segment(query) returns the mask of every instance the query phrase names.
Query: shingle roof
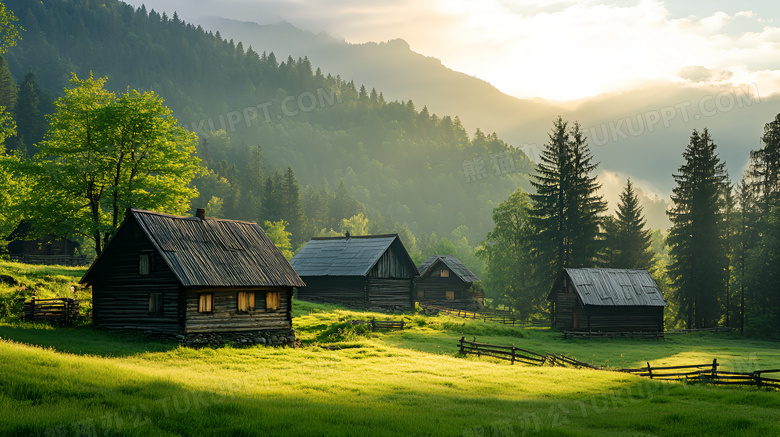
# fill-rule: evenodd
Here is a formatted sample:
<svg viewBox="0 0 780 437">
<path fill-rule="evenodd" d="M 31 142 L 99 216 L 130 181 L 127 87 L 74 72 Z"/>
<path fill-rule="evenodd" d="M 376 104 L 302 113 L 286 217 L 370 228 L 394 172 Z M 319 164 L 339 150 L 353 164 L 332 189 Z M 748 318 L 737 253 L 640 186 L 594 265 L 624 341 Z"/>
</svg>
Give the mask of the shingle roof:
<svg viewBox="0 0 780 437">
<path fill-rule="evenodd" d="M 393 244 L 400 244 L 408 259 L 408 255 L 396 233 L 387 235 L 338 237 L 323 237 L 313 238 L 291 259 L 290 264 L 301 277 L 312 276 L 365 276 L 383 255 Z M 416 269 L 413 262 L 409 259 L 411 266 Z"/>
<path fill-rule="evenodd" d="M 475 275 L 466 267 L 462 264 L 460 260 L 453 256 L 449 255 L 432 255 L 425 260 L 419 267 L 418 269 L 423 277 L 432 266 L 439 260 L 443 263 L 464 282 L 471 282 L 471 283 L 479 281 L 479 278 Z"/>
<path fill-rule="evenodd" d="M 279 250 L 256 223 L 231 220 L 190 217 L 183 217 L 135 209 L 131 209 L 129 213 L 152 243 L 183 286 L 231 286 L 235 287 L 258 286 L 280 286 L 301 287 L 306 286 Z M 85 275 L 81 282 L 87 282 L 91 272 L 101 260 L 102 254 Z M 103 253 L 107 253 L 109 245 Z"/>
<path fill-rule="evenodd" d="M 643 269 L 599 269 L 593 268 L 575 269 L 571 268 L 565 270 L 576 292 L 584 305 L 605 306 L 667 306 L 659 287 L 647 271 Z"/>
</svg>

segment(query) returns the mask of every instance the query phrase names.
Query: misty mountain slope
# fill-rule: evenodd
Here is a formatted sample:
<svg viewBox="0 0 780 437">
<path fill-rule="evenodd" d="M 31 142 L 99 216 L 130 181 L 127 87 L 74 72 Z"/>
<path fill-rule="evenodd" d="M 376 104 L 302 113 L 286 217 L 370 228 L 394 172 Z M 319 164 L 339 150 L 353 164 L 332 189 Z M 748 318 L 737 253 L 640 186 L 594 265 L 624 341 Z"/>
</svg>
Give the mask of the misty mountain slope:
<svg viewBox="0 0 780 437">
<path fill-rule="evenodd" d="M 8 64 L 17 81 L 32 67 L 44 88 L 57 93 L 67 86 L 71 71 L 83 78 L 93 72 L 96 77 L 108 76 L 108 88 L 118 92 L 131 88 L 160 93 L 181 123 L 200 134 L 213 177 L 198 187 L 204 199 L 222 197 L 227 217 L 257 221 L 265 178 L 292 165 L 301 187 L 328 185 L 332 191 L 342 179 L 351 193 L 392 226 L 395 221 L 408 225 L 413 232 L 447 235 L 463 225 L 473 245 L 492 228 L 491 210 L 520 186 L 528 187 L 528 176 L 533 167 L 521 150 L 511 148 L 495 135 L 470 135 L 454 116 L 435 115 L 407 102 L 388 101 L 360 91 L 354 83 L 318 73 L 310 61 L 262 55 L 264 48 L 229 42 L 181 20 L 141 8 L 137 9 L 116 0 L 48 0 L 44 2 L 5 0 L 6 6 L 14 12 L 25 29 L 21 42 L 6 53 Z M 225 130 L 224 134 L 212 136 L 210 131 Z"/>
<path fill-rule="evenodd" d="M 323 33 L 316 35 L 287 23 L 261 25 L 207 16 L 200 20 L 203 25 L 247 44 L 295 56 L 306 56 L 323 69 L 383 91 L 387 97 L 414 101 L 418 108 L 426 104 L 432 112 L 457 114 L 470 133 L 476 125 L 488 132 L 494 131 L 511 145 L 522 148 L 532 160 L 537 160 L 553 119 L 559 114 L 569 121 L 579 121 L 585 129 L 601 170 L 616 174 L 622 178 L 603 178 L 605 193 L 614 206 L 625 177 L 631 176 L 643 191 L 667 197 L 674 183 L 672 176 L 682 162 L 681 154 L 693 129 L 709 128 L 733 179 L 738 180 L 746 164 L 749 151 L 758 147 L 764 124 L 772 120 L 780 108 L 780 97 L 763 95 L 754 85 L 735 88 L 730 86 L 664 82 L 627 92 L 600 96 L 572 103 L 565 107 L 538 100 L 521 100 L 502 93 L 488 83 L 448 68 L 436 59 L 413 52 L 405 42 L 398 40 L 381 43 L 350 44 Z M 666 227 L 663 203 L 648 198 L 643 201 L 644 208 L 652 208 L 653 226 Z"/>
<path fill-rule="evenodd" d="M 373 86 L 389 100 L 413 100 L 419 109 L 426 105 L 432 113 L 457 115 L 470 133 L 478 127 L 487 132 L 505 132 L 521 126 L 547 125 L 562 110 L 550 104 L 519 99 L 505 94 L 483 80 L 450 69 L 442 64 L 440 60 L 414 52 L 405 41 L 398 39 L 377 43 L 351 44 L 324 33 L 316 34 L 298 28 L 288 23 L 262 25 L 210 16 L 197 20 L 205 28 L 220 32 L 223 37 L 240 41 L 258 51 L 274 51 L 281 60 L 289 56 L 296 58 L 306 56 L 326 73 L 330 73 L 366 86 L 370 90 Z M 518 138 L 505 138 L 513 145 L 519 145 Z"/>
</svg>

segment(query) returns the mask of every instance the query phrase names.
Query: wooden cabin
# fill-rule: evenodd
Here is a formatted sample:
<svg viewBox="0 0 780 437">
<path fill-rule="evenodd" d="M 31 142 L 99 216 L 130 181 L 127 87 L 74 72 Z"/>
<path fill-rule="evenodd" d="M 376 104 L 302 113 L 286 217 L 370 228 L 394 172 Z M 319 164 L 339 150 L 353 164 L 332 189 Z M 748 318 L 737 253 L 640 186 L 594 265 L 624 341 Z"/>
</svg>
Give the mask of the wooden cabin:
<svg viewBox="0 0 780 437">
<path fill-rule="evenodd" d="M 276 331 L 289 333 L 292 328 L 291 303 L 293 288 L 305 285 L 278 249 L 256 223 L 206 218 L 204 210 L 199 209 L 196 217 L 183 217 L 130 208 L 125 220 L 80 282 L 92 286 L 94 325 L 101 328 L 139 330 L 170 334 L 221 333 Z"/>
<path fill-rule="evenodd" d="M 656 283 L 647 271 L 642 269 L 604 269 L 587 268 L 583 269 L 566 269 L 557 279 L 548 297 L 551 302 L 551 325 L 565 330 L 627 332 L 631 331 L 660 332 L 664 330 L 663 315 L 666 304 L 661 291 Z"/>
<path fill-rule="evenodd" d="M 81 243 L 52 234 L 35 237 L 34 226 L 30 221 L 22 221 L 12 233 L 6 237 L 7 246 L 11 260 L 29 264 L 50 264 L 74 266 L 80 266 L 88 264 L 85 255 L 76 253 Z"/>
<path fill-rule="evenodd" d="M 350 236 L 343 237 L 312 238 L 293 258 L 290 263 L 306 284 L 306 288 L 297 288 L 297 297 L 302 300 L 337 303 L 356 308 L 374 311 L 390 311 L 395 310 L 408 311 L 414 309 L 414 300 L 412 294 L 414 278 L 418 275 L 417 269 L 397 234 L 366 236 Z"/>
<path fill-rule="evenodd" d="M 458 309 L 476 309 L 484 306 L 484 297 L 482 293 L 476 294 L 470 290 L 473 283 L 479 281 L 478 277 L 462 264 L 456 257 L 448 255 L 434 255 L 427 258 L 418 268 L 420 275 L 415 281 L 415 296 L 418 303 L 429 304 Z"/>
</svg>

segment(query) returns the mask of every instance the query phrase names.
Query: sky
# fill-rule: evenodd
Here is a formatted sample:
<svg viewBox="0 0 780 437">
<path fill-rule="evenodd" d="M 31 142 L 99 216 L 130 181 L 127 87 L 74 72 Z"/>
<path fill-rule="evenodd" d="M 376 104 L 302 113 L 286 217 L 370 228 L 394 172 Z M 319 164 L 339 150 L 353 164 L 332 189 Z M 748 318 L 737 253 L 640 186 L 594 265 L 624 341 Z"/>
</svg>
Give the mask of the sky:
<svg viewBox="0 0 780 437">
<path fill-rule="evenodd" d="M 175 11 L 188 22 L 207 15 L 267 24 L 285 21 L 305 30 L 328 33 L 352 43 L 378 42 L 402 38 L 418 53 L 440 59 L 449 68 L 486 80 L 505 93 L 521 98 L 536 98 L 566 102 L 668 82 L 686 83 L 691 86 L 752 84 L 766 96 L 780 91 L 780 2 L 773 0 L 714 1 L 692 0 L 663 1 L 653 0 L 630 1 L 504 0 L 438 0 L 422 2 L 414 0 L 124 0 L 130 4 L 171 14 Z"/>
</svg>

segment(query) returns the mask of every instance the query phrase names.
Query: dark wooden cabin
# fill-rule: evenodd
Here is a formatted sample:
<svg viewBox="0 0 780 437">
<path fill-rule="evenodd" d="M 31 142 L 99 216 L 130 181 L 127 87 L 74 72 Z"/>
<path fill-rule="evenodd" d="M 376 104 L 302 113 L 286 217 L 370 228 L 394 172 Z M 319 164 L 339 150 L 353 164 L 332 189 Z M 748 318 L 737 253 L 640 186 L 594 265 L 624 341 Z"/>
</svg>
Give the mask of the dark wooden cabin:
<svg viewBox="0 0 780 437">
<path fill-rule="evenodd" d="M 256 223 L 206 218 L 204 210 L 198 210 L 197 217 L 183 217 L 134 209 L 130 209 L 122 225 L 84 276 L 80 283 L 92 285 L 94 325 L 102 328 L 139 330 L 173 334 L 255 332 L 268 331 L 290 331 L 292 327 L 291 304 L 293 288 L 305 285 L 278 249 Z"/>
<path fill-rule="evenodd" d="M 604 269 L 587 268 L 583 269 L 566 269 L 557 279 L 548 297 L 552 304 L 551 311 L 551 326 L 567 330 L 624 332 L 631 331 L 664 332 L 663 314 L 666 303 L 659 287 L 647 271 L 642 269 Z"/>
<path fill-rule="evenodd" d="M 291 264 L 306 284 L 306 288 L 297 288 L 297 297 L 302 300 L 338 303 L 356 308 L 374 311 L 411 310 L 415 306 L 412 294 L 414 277 L 418 275 L 417 269 L 397 234 L 386 235 L 313 238 L 291 259 Z"/>
<path fill-rule="evenodd" d="M 5 240 L 9 242 L 7 246 L 11 260 L 31 264 L 50 264 L 74 266 L 88 265 L 85 255 L 75 253 L 81 247 L 78 242 L 52 234 L 36 237 L 33 224 L 28 221 L 22 221 L 17 227 Z"/>
<path fill-rule="evenodd" d="M 415 280 L 416 300 L 422 304 L 431 304 L 450 308 L 463 309 L 476 309 L 484 306 L 484 296 L 480 294 L 473 294 L 470 289 L 473 283 L 479 281 L 478 277 L 462 264 L 456 257 L 448 255 L 434 255 L 429 257 L 419 266 L 420 276 Z"/>
</svg>

